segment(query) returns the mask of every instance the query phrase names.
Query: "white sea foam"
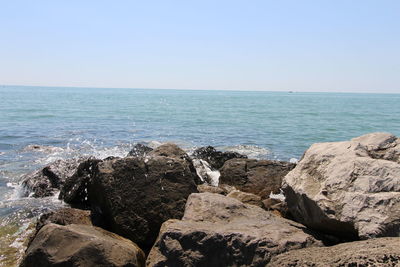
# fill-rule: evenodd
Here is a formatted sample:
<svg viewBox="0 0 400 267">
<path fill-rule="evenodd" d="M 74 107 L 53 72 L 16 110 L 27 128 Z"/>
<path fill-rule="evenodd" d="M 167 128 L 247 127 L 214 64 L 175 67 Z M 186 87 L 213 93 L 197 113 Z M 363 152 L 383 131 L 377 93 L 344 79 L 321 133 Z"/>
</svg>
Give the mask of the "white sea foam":
<svg viewBox="0 0 400 267">
<path fill-rule="evenodd" d="M 58 147 L 52 146 L 48 146 L 32 144 L 30 145 L 29 145 L 24 148 L 23 147 L 23 151 L 34 151 L 38 152 L 47 153 L 61 152 L 65 149 Z"/>
<path fill-rule="evenodd" d="M 292 163 L 298 164 L 296 163 L 298 163 L 298 159 L 296 158 L 290 158 L 289 162 Z"/>
<path fill-rule="evenodd" d="M 250 158 L 261 159 L 266 158 L 272 153 L 268 149 L 261 147 L 253 145 L 238 145 L 234 146 L 220 147 L 219 149 L 226 151 L 230 151 L 239 153 L 243 155 L 245 155 Z"/>
<path fill-rule="evenodd" d="M 219 182 L 220 172 L 217 170 L 212 170 L 208 162 L 205 161 L 201 159 L 193 159 L 193 164 L 196 170 L 196 172 L 203 182 L 206 182 L 213 186 L 218 186 Z"/>
<path fill-rule="evenodd" d="M 285 197 L 283 192 L 280 188 L 280 193 L 276 194 L 273 194 L 272 190 L 269 196 L 269 198 L 274 199 L 276 199 L 282 201 L 282 202 L 285 201 Z"/>
</svg>

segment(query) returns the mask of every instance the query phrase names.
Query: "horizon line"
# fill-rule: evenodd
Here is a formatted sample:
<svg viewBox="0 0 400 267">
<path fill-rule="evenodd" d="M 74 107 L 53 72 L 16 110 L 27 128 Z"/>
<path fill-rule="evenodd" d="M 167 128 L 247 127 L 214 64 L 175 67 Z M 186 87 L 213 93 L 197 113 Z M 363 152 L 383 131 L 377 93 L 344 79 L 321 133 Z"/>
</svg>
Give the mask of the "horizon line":
<svg viewBox="0 0 400 267">
<path fill-rule="evenodd" d="M 57 86 L 51 85 L 29 85 L 7 84 L 0 84 L 0 87 L 13 87 L 11 86 L 20 87 L 33 87 L 56 88 L 74 88 L 79 89 L 77 88 L 94 89 L 119 89 L 142 90 L 169 90 L 192 91 L 217 91 L 240 92 L 275 92 L 298 93 L 342 93 L 347 94 L 345 93 L 354 94 L 400 94 L 400 92 L 373 92 L 351 91 L 319 91 L 297 90 L 255 90 L 249 89 L 251 90 L 245 89 L 202 89 L 180 88 L 151 88 L 129 87 L 109 87 L 87 86 L 69 86 L 55 85 Z"/>
</svg>

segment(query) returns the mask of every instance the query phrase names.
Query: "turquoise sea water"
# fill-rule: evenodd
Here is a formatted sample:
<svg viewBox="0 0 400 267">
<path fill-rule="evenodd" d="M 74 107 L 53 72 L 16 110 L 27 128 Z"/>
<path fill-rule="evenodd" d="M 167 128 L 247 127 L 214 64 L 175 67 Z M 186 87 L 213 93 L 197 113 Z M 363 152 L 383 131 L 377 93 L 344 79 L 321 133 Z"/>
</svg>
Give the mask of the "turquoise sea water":
<svg viewBox="0 0 400 267">
<path fill-rule="evenodd" d="M 211 145 L 223 150 L 235 150 L 257 158 L 288 160 L 299 157 L 312 143 L 345 140 L 370 132 L 383 131 L 400 135 L 400 94 L 307 93 L 293 92 L 261 92 L 122 89 L 32 87 L 0 86 L 0 218 L 14 218 L 18 212 L 37 209 L 46 205 L 38 200 L 20 199 L 16 192 L 21 175 L 60 158 L 73 157 L 82 154 L 104 157 L 112 155 L 121 156 L 125 155 L 134 143 L 143 142 L 152 145 L 169 141 L 177 143 L 189 151 L 198 146 Z M 49 150 L 33 151 L 28 148 L 31 144 L 49 146 Z"/>
</svg>

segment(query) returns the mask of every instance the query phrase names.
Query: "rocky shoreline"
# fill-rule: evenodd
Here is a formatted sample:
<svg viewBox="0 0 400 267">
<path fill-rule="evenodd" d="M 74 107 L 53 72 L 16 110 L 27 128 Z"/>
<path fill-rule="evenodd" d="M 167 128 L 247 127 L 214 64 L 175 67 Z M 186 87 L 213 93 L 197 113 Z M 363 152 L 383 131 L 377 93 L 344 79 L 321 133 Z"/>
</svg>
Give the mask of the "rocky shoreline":
<svg viewBox="0 0 400 267">
<path fill-rule="evenodd" d="M 400 139 L 388 133 L 373 133 L 343 142 L 313 144 L 297 164 L 279 161 L 249 159 L 237 153 L 216 151 L 213 147 L 198 148 L 191 156 L 174 144 L 164 144 L 154 149 L 138 144 L 125 158 L 111 157 L 101 160 L 93 158 L 81 158 L 57 161 L 39 170 L 24 176 L 23 184 L 27 195 L 39 198 L 59 194 L 59 198 L 71 206 L 45 214 L 40 217 L 20 265 L 24 267 L 37 266 L 400 266 Z"/>
</svg>

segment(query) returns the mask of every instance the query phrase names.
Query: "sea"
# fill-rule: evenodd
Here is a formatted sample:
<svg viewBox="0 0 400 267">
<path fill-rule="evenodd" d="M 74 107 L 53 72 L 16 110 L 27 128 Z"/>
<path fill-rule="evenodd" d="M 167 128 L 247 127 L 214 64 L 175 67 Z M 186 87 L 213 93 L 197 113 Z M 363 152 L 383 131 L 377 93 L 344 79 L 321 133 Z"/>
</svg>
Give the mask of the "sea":
<svg viewBox="0 0 400 267">
<path fill-rule="evenodd" d="M 280 160 L 296 162 L 311 144 L 321 142 L 344 141 L 371 132 L 388 132 L 400 136 L 400 94 L 324 93 L 296 92 L 279 92 L 200 90 L 129 89 L 115 88 L 87 88 L 20 86 L 0 86 L 0 266 L 14 266 L 23 253 L 26 234 L 33 230 L 32 224 L 37 216 L 43 212 L 65 205 L 55 197 L 36 199 L 22 196 L 21 176 L 57 160 L 89 155 L 99 158 L 111 156 L 125 156 L 136 143 L 141 143 L 154 147 L 166 142 L 174 142 L 190 153 L 198 147 L 210 145 L 222 151 L 235 151 L 246 155 L 250 158 Z"/>
</svg>

